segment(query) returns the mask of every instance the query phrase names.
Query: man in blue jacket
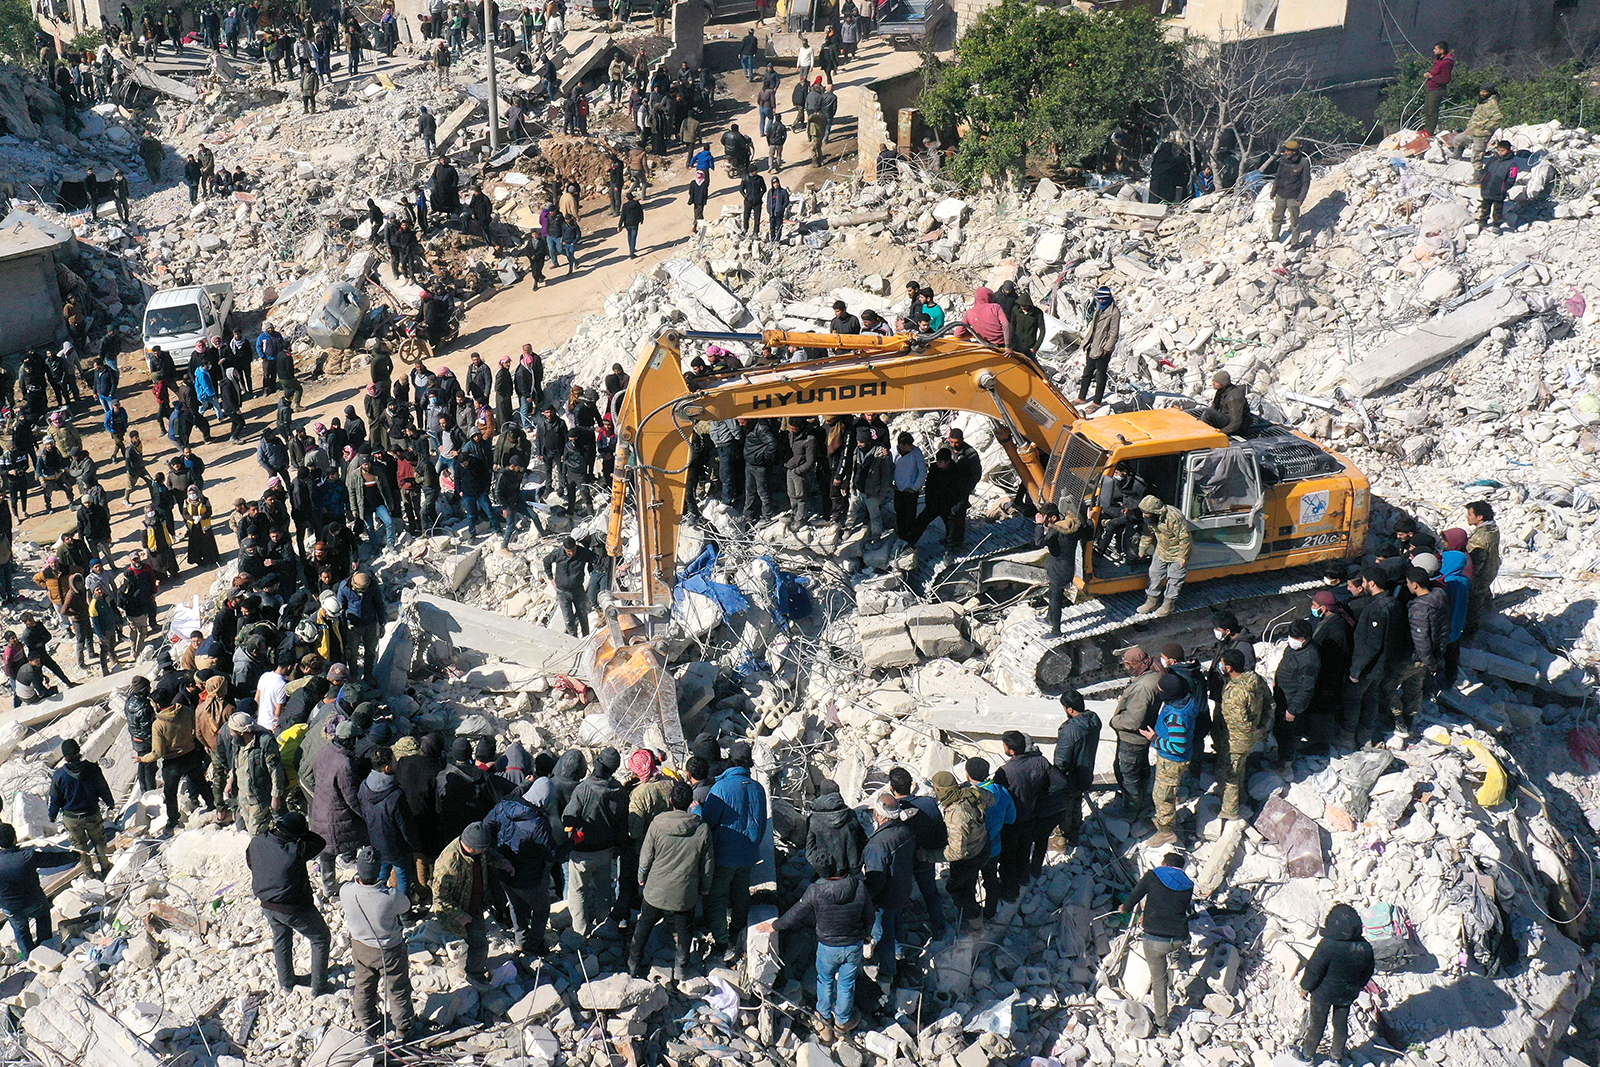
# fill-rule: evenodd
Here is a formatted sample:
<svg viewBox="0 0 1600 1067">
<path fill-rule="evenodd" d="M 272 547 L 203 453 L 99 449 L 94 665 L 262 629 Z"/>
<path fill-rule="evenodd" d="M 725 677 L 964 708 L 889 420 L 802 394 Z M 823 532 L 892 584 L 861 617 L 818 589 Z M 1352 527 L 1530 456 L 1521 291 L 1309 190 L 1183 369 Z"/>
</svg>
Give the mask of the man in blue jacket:
<svg viewBox="0 0 1600 1067">
<path fill-rule="evenodd" d="M 995 796 L 995 802 L 985 810 L 984 815 L 990 853 L 980 869 L 984 890 L 983 914 L 985 919 L 994 919 L 1001 899 L 1001 885 L 999 871 L 1002 830 L 1015 822 L 1017 813 L 1016 805 L 1008 789 L 1002 784 L 992 779 L 988 760 L 974 756 L 966 761 L 965 774 L 968 782 L 979 785 Z"/>
<path fill-rule="evenodd" d="M 501 881 L 511 919 L 512 931 L 524 955 L 542 957 L 548 953 L 545 937 L 550 911 L 551 869 L 557 857 L 558 843 L 543 810 L 529 801 L 523 791 L 517 791 L 499 801 L 483 820 L 501 854 L 512 863 L 513 873 Z"/>
<path fill-rule="evenodd" d="M 724 962 L 731 965 L 739 959 L 743 950 L 743 936 L 748 924 L 751 872 L 759 857 L 760 845 L 767 831 L 767 797 L 762 786 L 751 778 L 752 750 L 748 742 L 740 741 L 731 746 L 728 768 L 717 779 L 702 805 L 701 818 L 711 828 L 716 865 L 706 903 L 706 916 L 714 941 L 713 953 L 720 951 Z"/>
<path fill-rule="evenodd" d="M 352 653 L 347 664 L 354 677 L 369 680 L 376 665 L 378 639 L 387 620 L 387 610 L 381 593 L 371 575 L 364 571 L 358 571 L 338 587 L 337 595 L 341 611 L 349 629 L 352 646 L 359 644 L 362 654 L 360 670 L 356 670 L 356 658 Z"/>
<path fill-rule="evenodd" d="M 49 939 L 52 934 L 49 899 L 44 895 L 38 872 L 43 867 L 65 866 L 78 860 L 75 853 L 63 849 L 44 847 L 18 848 L 15 827 L 0 822 L 0 907 L 7 915 L 22 956 L 26 958 L 35 946 Z"/>
<path fill-rule="evenodd" d="M 1193 749 L 1194 726 L 1199 707 L 1197 696 L 1187 681 L 1177 673 L 1163 674 L 1158 687 L 1158 695 L 1162 701 L 1154 727 L 1141 730 L 1141 734 L 1151 741 L 1156 755 L 1156 774 L 1152 794 L 1156 835 L 1145 844 L 1154 847 L 1176 843 L 1176 805 L 1179 786 L 1188 767 Z"/>
</svg>

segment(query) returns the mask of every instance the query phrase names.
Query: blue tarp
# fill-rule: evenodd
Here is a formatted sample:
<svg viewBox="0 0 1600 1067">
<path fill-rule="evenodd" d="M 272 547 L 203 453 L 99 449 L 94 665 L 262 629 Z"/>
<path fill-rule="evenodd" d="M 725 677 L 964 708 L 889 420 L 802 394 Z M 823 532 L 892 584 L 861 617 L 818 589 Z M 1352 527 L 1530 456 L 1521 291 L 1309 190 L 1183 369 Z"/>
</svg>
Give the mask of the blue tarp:
<svg viewBox="0 0 1600 1067">
<path fill-rule="evenodd" d="M 717 556 L 716 549 L 708 544 L 680 573 L 674 591 L 675 606 L 686 593 L 692 592 L 708 597 L 718 604 L 726 617 L 748 610 L 749 601 L 736 586 L 712 580 L 710 574 L 714 572 Z"/>
</svg>

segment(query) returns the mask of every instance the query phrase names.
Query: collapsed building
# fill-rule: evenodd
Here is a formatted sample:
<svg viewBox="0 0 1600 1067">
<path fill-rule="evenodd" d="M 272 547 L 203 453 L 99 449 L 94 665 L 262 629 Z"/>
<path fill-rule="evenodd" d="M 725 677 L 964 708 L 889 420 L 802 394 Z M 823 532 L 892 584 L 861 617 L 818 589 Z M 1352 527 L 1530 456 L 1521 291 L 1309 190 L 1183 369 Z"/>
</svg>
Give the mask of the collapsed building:
<svg viewBox="0 0 1600 1067">
<path fill-rule="evenodd" d="M 1513 197 L 1509 233 L 1482 232 L 1472 220 L 1467 165 L 1401 137 L 1320 172 L 1305 246 L 1284 249 L 1260 233 L 1271 198 L 1243 192 L 1160 206 L 1125 179 L 1069 190 L 1049 181 L 964 199 L 933 174 L 905 169 L 891 182 L 840 181 L 801 191 L 793 236 L 776 246 L 743 233 L 734 207 L 708 222 L 675 259 L 639 276 L 545 360 L 558 384 L 595 382 L 614 361 L 629 367 L 664 327 L 722 332 L 820 328 L 834 299 L 891 313 L 908 278 L 930 285 L 955 319 L 975 284 L 1017 283 L 1048 313 L 1040 364 L 1068 393 L 1078 374 L 1084 298 L 1109 283 L 1124 309 L 1113 406 L 1164 405 L 1197 395 L 1218 367 L 1248 384 L 1261 412 L 1349 455 L 1373 481 L 1375 538 L 1404 510 L 1435 528 L 1453 524 L 1467 499 L 1491 499 L 1505 533 L 1498 616 L 1463 654 L 1463 682 L 1428 709 L 1425 735 L 1405 747 L 1298 761 L 1292 781 L 1263 770 L 1247 783 L 1257 820 L 1223 825 L 1214 795 L 1185 798 L 1201 909 L 1176 986 L 1179 1027 L 1160 1036 L 1142 1002 L 1150 980 L 1113 911 L 1151 858 L 1096 795 L 1081 849 L 1062 855 L 986 933 L 919 952 L 919 986 L 873 1007 L 883 1022 L 832 1050 L 806 1040 L 806 946 L 753 937 L 747 965 L 675 984 L 621 977 L 622 943 L 577 938 L 557 908 L 552 958 L 520 971 L 506 939 L 489 989 L 467 984 L 458 948 L 429 920 L 407 933 L 429 1056 L 496 1063 L 878 1064 L 1271 1064 L 1295 1042 L 1296 978 L 1331 904 L 1390 905 L 1411 923 L 1411 957 L 1355 1022 L 1356 1062 L 1556 1064 L 1593 1061 L 1600 1036 L 1590 912 L 1600 800 L 1592 776 L 1600 745 L 1591 710 L 1600 645 L 1596 613 L 1600 361 L 1592 341 L 1600 283 L 1591 218 L 1600 208 L 1594 136 L 1550 125 L 1507 131 L 1531 162 Z M 1004 729 L 1052 742 L 1060 709 L 1020 650 L 1040 635 L 1005 452 L 986 420 L 955 416 L 984 458 L 967 566 L 940 580 L 913 551 L 742 523 L 715 503 L 679 540 L 683 563 L 716 544 L 709 580 L 676 600 L 669 641 L 674 709 L 685 737 L 752 738 L 772 800 L 774 848 L 753 922 L 792 902 L 811 876 L 803 855 L 806 813 L 824 778 L 859 805 L 900 765 L 923 781 L 971 754 L 995 755 Z M 169 841 L 150 836 L 160 797 L 137 795 L 117 692 L 125 673 L 0 718 L 5 812 L 25 841 L 54 838 L 41 798 L 62 739 L 78 738 L 125 800 L 111 877 L 50 880 L 63 947 L 0 966 L 13 1020 L 6 1057 L 46 1063 L 320 1065 L 363 1061 L 344 996 L 271 995 L 264 933 L 240 870 L 246 835 L 199 817 Z M 373 260 L 360 221 L 368 195 L 389 206 L 415 180 L 401 142 L 424 101 L 473 124 L 481 111 L 418 73 L 335 87 L 342 106 L 303 122 L 257 80 L 160 107 L 172 144 L 211 143 L 250 160 L 257 189 L 190 209 L 173 233 L 138 235 L 112 223 L 81 225 L 100 313 L 132 327 L 146 286 L 231 279 L 243 305 L 298 327 L 341 278 L 404 310 L 408 289 Z M 616 731 L 584 674 L 585 646 L 557 631 L 532 532 L 504 550 L 462 527 L 386 551 L 373 566 L 400 615 L 385 638 L 386 702 L 399 724 L 549 749 L 603 745 Z M 600 140 L 552 137 L 492 170 L 490 192 L 508 226 L 536 217 L 545 178 L 573 175 L 598 192 Z M 519 259 L 446 232 L 429 248 L 430 267 L 484 299 L 522 276 Z M 603 534 L 603 522 L 539 503 L 546 534 Z M 953 418 L 921 411 L 894 419 L 926 446 Z M 112 114 L 100 141 L 109 162 L 132 161 L 132 139 Z M 1118 688 L 1102 671 L 1086 688 L 1102 711 Z M 1246 602 L 1234 606 L 1264 636 L 1273 619 Z M 24 143 L 32 167 L 57 166 L 52 151 Z M 294 339 L 307 360 L 326 355 L 302 329 Z M 976 557 L 1008 559 L 1000 582 Z"/>
</svg>

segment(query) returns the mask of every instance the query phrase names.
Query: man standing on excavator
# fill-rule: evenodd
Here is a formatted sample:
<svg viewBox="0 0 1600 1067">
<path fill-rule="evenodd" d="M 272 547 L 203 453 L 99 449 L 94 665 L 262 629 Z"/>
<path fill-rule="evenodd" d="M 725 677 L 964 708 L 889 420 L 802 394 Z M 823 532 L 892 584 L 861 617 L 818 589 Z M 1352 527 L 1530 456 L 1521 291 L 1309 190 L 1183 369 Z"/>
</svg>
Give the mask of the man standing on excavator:
<svg viewBox="0 0 1600 1067">
<path fill-rule="evenodd" d="M 1177 508 L 1165 504 L 1152 493 L 1140 501 L 1140 510 L 1144 513 L 1146 528 L 1141 540 L 1140 555 L 1152 555 L 1146 599 L 1137 610 L 1139 614 L 1154 612 L 1157 617 L 1172 615 L 1187 574 L 1187 565 L 1193 546 L 1192 535 L 1182 514 Z M 1163 583 L 1166 589 L 1164 601 L 1162 597 Z"/>
</svg>

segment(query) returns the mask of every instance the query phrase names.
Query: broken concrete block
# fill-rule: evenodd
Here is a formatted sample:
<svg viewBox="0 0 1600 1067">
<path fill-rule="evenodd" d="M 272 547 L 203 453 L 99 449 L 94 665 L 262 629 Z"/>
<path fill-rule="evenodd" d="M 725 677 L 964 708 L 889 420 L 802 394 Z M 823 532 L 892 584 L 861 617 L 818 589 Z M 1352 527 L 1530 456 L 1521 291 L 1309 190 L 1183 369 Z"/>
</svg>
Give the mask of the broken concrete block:
<svg viewBox="0 0 1600 1067">
<path fill-rule="evenodd" d="M 947 226 L 960 223 L 968 209 L 968 205 L 966 201 L 956 198 L 946 198 L 935 204 L 931 210 L 934 219 L 941 225 Z"/>
<path fill-rule="evenodd" d="M 989 1052 L 984 1048 L 981 1040 L 972 1043 L 956 1057 L 957 1067 L 988 1067 L 991 1059 Z"/>
<path fill-rule="evenodd" d="M 1161 273 L 1143 261 L 1127 255 L 1116 255 L 1112 261 L 1117 270 L 1135 281 L 1159 278 Z"/>
<path fill-rule="evenodd" d="M 514 1023 L 523 1023 L 542 1019 L 559 1010 L 563 1005 L 563 999 L 553 985 L 543 983 L 511 1006 L 507 1013 L 507 1018 Z"/>
<path fill-rule="evenodd" d="M 617 1011 L 635 1009 L 639 1018 L 646 1018 L 667 1005 L 667 993 L 655 983 L 642 979 L 635 979 L 619 972 L 597 980 L 584 983 L 578 990 L 579 1007 L 593 1011 Z"/>
<path fill-rule="evenodd" d="M 959 626 L 960 614 L 953 604 L 939 603 L 915 607 L 906 613 L 906 627 L 919 652 L 925 657 L 934 658 L 962 654 L 969 650 L 968 643 Z"/>
<path fill-rule="evenodd" d="M 874 1031 L 868 1031 L 860 1035 L 860 1042 L 865 1049 L 886 1062 L 892 1062 L 899 1054 L 899 1045 L 895 1040 L 882 1032 Z M 983 1062 L 987 1067 L 987 1059 Z"/>
<path fill-rule="evenodd" d="M 1507 326 L 1530 314 L 1529 305 L 1510 288 L 1491 292 L 1387 342 L 1354 366 L 1345 370 L 1343 377 L 1357 397 L 1365 397 L 1404 379 L 1480 341 L 1494 329 Z"/>
<path fill-rule="evenodd" d="M 905 624 L 903 615 L 883 615 L 857 619 L 857 626 L 863 666 L 868 669 L 884 669 L 916 665 L 919 660 L 917 648 Z"/>
<path fill-rule="evenodd" d="M 1039 234 L 1029 258 L 1036 264 L 1046 266 L 1057 264 L 1062 260 L 1065 249 L 1066 234 L 1062 231 L 1046 231 Z"/>
<path fill-rule="evenodd" d="M 809 1041 L 800 1047 L 796 1057 L 797 1067 L 838 1067 L 835 1061 L 825 1048 L 815 1041 Z"/>
</svg>

